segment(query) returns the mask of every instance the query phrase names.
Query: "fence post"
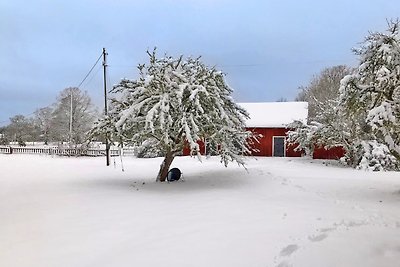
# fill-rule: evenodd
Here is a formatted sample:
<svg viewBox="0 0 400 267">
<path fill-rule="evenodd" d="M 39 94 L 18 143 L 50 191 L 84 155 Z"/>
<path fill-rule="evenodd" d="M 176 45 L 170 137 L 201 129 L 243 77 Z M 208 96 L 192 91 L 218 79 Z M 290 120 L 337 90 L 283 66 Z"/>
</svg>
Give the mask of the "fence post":
<svg viewBox="0 0 400 267">
<path fill-rule="evenodd" d="M 12 153 L 13 155 L 13 149 L 10 145 L 10 151 L 9 149 L 11 155 Z"/>
</svg>

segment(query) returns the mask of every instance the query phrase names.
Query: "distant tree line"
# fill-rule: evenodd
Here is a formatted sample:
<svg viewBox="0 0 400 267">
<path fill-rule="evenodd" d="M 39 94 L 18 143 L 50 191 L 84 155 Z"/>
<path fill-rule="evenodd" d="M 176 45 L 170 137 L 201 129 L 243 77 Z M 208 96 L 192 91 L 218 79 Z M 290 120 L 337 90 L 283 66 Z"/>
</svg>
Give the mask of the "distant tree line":
<svg viewBox="0 0 400 267">
<path fill-rule="evenodd" d="M 70 87 L 61 91 L 57 98 L 56 102 L 49 106 L 37 109 L 32 117 L 27 117 L 23 115 L 17 115 L 11 118 L 8 125 L 0 128 L 0 145 L 7 145 L 11 142 L 17 142 L 20 146 L 25 146 L 26 142 L 43 142 L 48 145 L 51 142 L 75 144 L 79 144 L 85 141 L 87 132 L 92 128 L 94 122 L 98 117 L 98 112 L 94 106 L 89 95 L 78 88 L 74 87 Z"/>
</svg>

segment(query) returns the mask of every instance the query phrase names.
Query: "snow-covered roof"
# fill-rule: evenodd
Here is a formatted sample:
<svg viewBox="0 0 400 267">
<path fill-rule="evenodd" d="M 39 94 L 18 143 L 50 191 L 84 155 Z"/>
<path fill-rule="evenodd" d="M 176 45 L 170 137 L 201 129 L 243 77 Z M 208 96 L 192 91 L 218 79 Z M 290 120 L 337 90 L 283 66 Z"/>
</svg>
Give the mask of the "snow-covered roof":
<svg viewBox="0 0 400 267">
<path fill-rule="evenodd" d="M 307 124 L 308 110 L 308 102 L 263 102 L 261 103 L 238 103 L 241 107 L 245 108 L 250 115 L 250 119 L 246 121 L 246 127 L 265 127 L 284 128 L 288 124 L 295 120 L 299 120 Z"/>
</svg>

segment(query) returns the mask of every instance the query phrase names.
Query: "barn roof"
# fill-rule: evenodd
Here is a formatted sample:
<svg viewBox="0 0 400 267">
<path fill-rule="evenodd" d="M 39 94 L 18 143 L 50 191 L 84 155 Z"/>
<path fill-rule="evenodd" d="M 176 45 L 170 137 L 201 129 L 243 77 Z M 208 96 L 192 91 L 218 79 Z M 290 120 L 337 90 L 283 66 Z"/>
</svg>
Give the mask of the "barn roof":
<svg viewBox="0 0 400 267">
<path fill-rule="evenodd" d="M 279 128 L 284 128 L 288 124 L 295 120 L 299 120 L 307 124 L 308 110 L 308 102 L 263 102 L 261 103 L 239 103 L 237 104 L 246 109 L 250 116 L 250 119 L 246 121 L 246 127 Z"/>
</svg>

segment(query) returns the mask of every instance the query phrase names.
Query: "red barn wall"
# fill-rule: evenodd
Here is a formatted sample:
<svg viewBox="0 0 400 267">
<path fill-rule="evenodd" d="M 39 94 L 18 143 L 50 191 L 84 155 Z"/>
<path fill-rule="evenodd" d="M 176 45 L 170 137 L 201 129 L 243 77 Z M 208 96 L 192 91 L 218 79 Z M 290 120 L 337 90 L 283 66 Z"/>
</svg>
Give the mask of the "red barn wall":
<svg viewBox="0 0 400 267">
<path fill-rule="evenodd" d="M 255 148 L 259 150 L 258 152 L 253 152 L 252 156 L 272 156 L 273 154 L 273 137 L 276 136 L 287 136 L 288 129 L 284 128 L 247 128 L 247 130 L 260 134 L 264 137 L 259 138 L 259 143 L 254 143 L 253 148 Z M 302 153 L 301 151 L 298 152 L 294 151 L 295 146 L 292 145 L 290 146 L 286 144 L 286 156 L 289 157 L 301 157 Z"/>
<path fill-rule="evenodd" d="M 300 157 L 304 154 L 303 151 L 297 151 L 293 150 L 298 146 L 296 145 L 288 145 L 287 143 L 286 148 L 286 157 Z"/>
<path fill-rule="evenodd" d="M 288 129 L 284 128 L 248 128 L 245 129 L 261 135 L 263 136 L 259 139 L 259 143 L 256 142 L 251 146 L 259 151 L 251 154 L 254 156 L 273 156 L 273 136 L 286 136 Z M 286 157 L 302 157 L 302 151 L 294 151 L 295 146 L 286 144 Z M 205 152 L 204 142 L 198 141 L 200 147 L 200 151 L 203 156 Z M 190 155 L 190 150 L 189 146 L 185 146 L 183 150 L 183 155 L 186 156 Z"/>
<path fill-rule="evenodd" d="M 328 149 L 326 149 L 322 146 L 318 147 L 315 147 L 314 150 L 313 155 L 313 159 L 339 159 L 345 155 L 345 150 L 341 147 L 335 147 Z"/>
<path fill-rule="evenodd" d="M 199 141 L 196 142 L 199 144 L 200 152 L 201 155 L 205 155 L 205 147 L 204 142 L 199 140 Z M 182 155 L 185 156 L 189 156 L 190 154 L 190 148 L 188 144 L 183 148 Z"/>
</svg>

